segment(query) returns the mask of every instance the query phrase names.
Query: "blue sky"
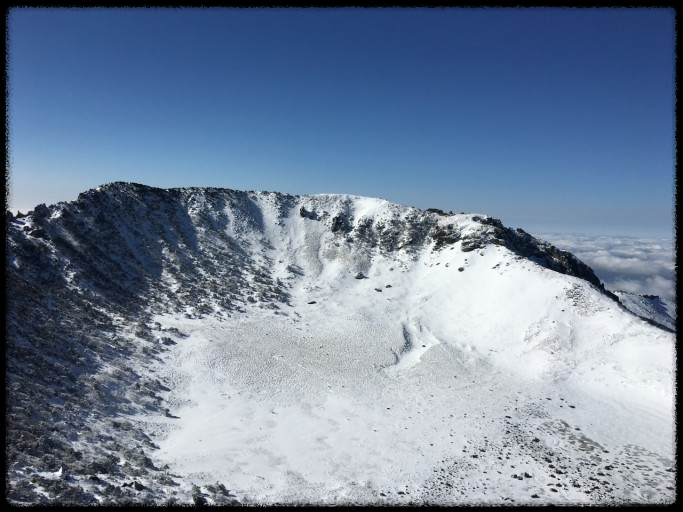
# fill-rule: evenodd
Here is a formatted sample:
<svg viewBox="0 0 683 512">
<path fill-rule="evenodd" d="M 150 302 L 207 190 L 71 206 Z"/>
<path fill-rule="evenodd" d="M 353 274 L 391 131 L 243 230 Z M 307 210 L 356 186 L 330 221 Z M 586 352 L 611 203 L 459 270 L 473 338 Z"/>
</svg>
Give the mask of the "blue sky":
<svg viewBox="0 0 683 512">
<path fill-rule="evenodd" d="M 500 218 L 505 225 L 534 230 L 641 236 L 672 236 L 674 199 L 674 10 L 659 9 L 197 9 L 11 9 L 10 14 L 10 207 L 25 211 L 39 204 L 75 199 L 78 193 L 103 183 L 122 180 L 163 187 L 207 186 L 295 193 L 345 193 L 377 197 L 417 207 L 484 213 Z"/>
</svg>

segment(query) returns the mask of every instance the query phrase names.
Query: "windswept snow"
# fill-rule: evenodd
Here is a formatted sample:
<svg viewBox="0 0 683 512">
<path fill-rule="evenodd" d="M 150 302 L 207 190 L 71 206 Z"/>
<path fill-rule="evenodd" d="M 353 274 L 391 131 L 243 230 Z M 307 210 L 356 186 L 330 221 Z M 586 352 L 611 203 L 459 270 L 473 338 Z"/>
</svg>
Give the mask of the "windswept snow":
<svg viewBox="0 0 683 512">
<path fill-rule="evenodd" d="M 115 219 L 118 244 L 102 255 L 126 270 L 128 278 L 98 307 L 111 318 L 111 355 L 130 350 L 126 357 L 103 354 L 95 380 L 110 386 L 110 414 L 128 425 L 120 435 L 121 442 L 141 441 L 149 464 L 132 451 L 93 477 L 118 485 L 138 463 L 148 468 L 136 474 L 138 488 L 119 490 L 120 499 L 245 504 L 583 504 L 670 503 L 674 501 L 674 334 L 640 319 L 619 304 L 578 260 L 484 215 L 427 213 L 381 200 L 344 195 L 291 196 L 275 193 L 188 189 L 166 191 L 116 183 L 84 195 L 83 212 L 91 208 L 90 194 L 109 206 L 106 215 Z M 66 208 L 36 228 L 24 220 L 16 225 L 46 230 L 46 238 L 34 242 L 69 272 L 68 292 L 88 298 L 108 282 L 98 271 L 92 274 L 67 247 L 90 247 L 86 234 L 69 225 L 57 244 L 55 233 L 76 214 Z M 18 234 L 10 240 L 11 260 L 21 270 L 30 252 Z M 86 471 L 73 479 L 100 501 L 103 495 Z M 45 484 L 66 478 L 53 467 L 37 474 Z M 31 468 L 15 466 L 11 477 L 18 483 L 30 477 Z M 116 378 L 144 385 L 128 389 L 114 384 Z"/>
<path fill-rule="evenodd" d="M 346 275 L 326 284 L 326 268 L 315 274 L 316 288 L 337 290 L 332 294 L 294 293 L 287 318 L 257 312 L 233 321 L 188 320 L 163 314 L 155 319 L 163 326 L 176 327 L 190 336 L 171 350 L 157 372 L 173 367 L 173 414 L 180 417 L 158 431 L 159 461 L 184 470 L 183 476 L 199 485 L 216 481 L 228 482 L 236 494 L 252 502 L 345 503 L 588 503 L 649 502 L 673 499 L 673 475 L 665 471 L 673 465 L 672 337 L 627 314 L 587 284 L 510 257 L 505 249 L 491 246 L 477 254 L 446 251 L 418 259 L 405 273 L 372 264 L 364 281 Z M 518 481 L 512 474 L 533 476 Z"/>
</svg>

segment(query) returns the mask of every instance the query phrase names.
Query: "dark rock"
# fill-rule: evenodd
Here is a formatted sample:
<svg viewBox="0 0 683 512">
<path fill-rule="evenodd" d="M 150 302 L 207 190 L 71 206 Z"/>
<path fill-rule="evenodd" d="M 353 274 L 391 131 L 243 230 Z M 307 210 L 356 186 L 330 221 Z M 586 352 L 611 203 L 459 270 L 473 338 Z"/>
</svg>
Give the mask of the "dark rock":
<svg viewBox="0 0 683 512">
<path fill-rule="evenodd" d="M 192 496 L 193 500 L 193 503 L 197 506 L 203 506 L 207 505 L 207 501 L 203 496 L 196 494 Z"/>
<path fill-rule="evenodd" d="M 459 272 L 463 272 L 464 271 L 464 267 L 459 267 L 458 270 Z"/>
<path fill-rule="evenodd" d="M 481 224 L 493 226 L 499 228 L 503 228 L 502 222 L 498 219 L 491 217 L 488 216 L 484 218 L 477 218 Z M 474 216 L 472 220 L 475 220 Z"/>
<path fill-rule="evenodd" d="M 311 220 L 319 220 L 319 218 L 316 212 L 314 211 L 307 211 L 304 206 L 301 206 L 299 212 L 300 216 L 304 218 L 307 218 Z"/>
<path fill-rule="evenodd" d="M 141 491 L 145 489 L 146 487 L 142 484 L 136 481 L 134 481 L 133 484 L 134 489 L 137 491 Z"/>
<path fill-rule="evenodd" d="M 307 303 L 309 304 L 315 304 L 318 302 L 314 301 L 310 301 L 310 302 Z"/>
<path fill-rule="evenodd" d="M 452 225 L 442 226 L 435 225 L 430 235 L 435 242 L 434 250 L 438 250 L 447 245 L 451 245 L 460 240 L 460 234 Z"/>
<path fill-rule="evenodd" d="M 33 229 L 29 234 L 34 237 L 46 240 L 50 238 L 49 237 L 46 231 L 42 228 L 38 227 L 38 228 Z"/>
<path fill-rule="evenodd" d="M 338 215 L 334 217 L 333 216 L 331 230 L 335 233 L 340 232 L 344 233 L 348 233 L 352 231 L 352 227 L 349 221 L 344 215 Z"/>
<path fill-rule="evenodd" d="M 36 206 L 33 212 L 35 218 L 38 219 L 43 219 L 47 217 L 50 213 L 49 207 L 48 209 L 44 203 L 37 206 Z"/>
<path fill-rule="evenodd" d="M 367 279 L 367 277 L 361 272 L 359 272 L 355 277 L 355 279 Z"/>
</svg>

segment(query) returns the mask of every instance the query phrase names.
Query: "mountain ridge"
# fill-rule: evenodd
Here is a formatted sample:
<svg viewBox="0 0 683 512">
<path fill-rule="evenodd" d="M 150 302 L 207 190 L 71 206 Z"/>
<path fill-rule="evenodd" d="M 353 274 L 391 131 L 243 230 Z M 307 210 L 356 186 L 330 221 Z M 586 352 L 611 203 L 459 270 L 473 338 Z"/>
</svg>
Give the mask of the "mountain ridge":
<svg viewBox="0 0 683 512">
<path fill-rule="evenodd" d="M 665 347 L 666 338 L 613 308 L 620 303 L 585 264 L 574 256 L 485 215 L 427 211 L 360 196 L 322 194 L 309 196 L 209 188 L 161 189 L 118 181 L 84 192 L 73 202 L 38 206 L 24 218 L 8 218 L 6 244 L 8 441 L 10 498 L 18 503 L 42 502 L 111 503 L 173 500 L 173 486 L 180 486 L 171 466 L 155 456 L 162 438 L 133 418 L 144 416 L 173 419 L 185 414 L 181 398 L 169 399 L 178 387 L 164 362 L 186 346 L 200 322 L 238 326 L 252 317 L 282 327 L 283 340 L 299 331 L 315 333 L 332 319 L 351 320 L 376 333 L 376 346 L 370 350 L 361 331 L 354 335 L 373 356 L 358 362 L 344 347 L 335 357 L 370 381 L 386 382 L 373 373 L 378 369 L 397 380 L 418 369 L 441 349 L 467 369 L 471 355 L 485 369 L 497 364 L 506 371 L 521 371 L 516 361 L 526 361 L 528 374 L 568 379 L 574 351 L 593 351 L 591 344 L 581 345 L 584 318 L 617 314 L 620 322 L 600 335 L 605 343 L 653 338 L 656 347 Z M 319 367 L 328 346 L 304 348 L 278 370 L 285 380 L 290 378 L 284 368 L 303 357 L 311 373 L 330 376 L 328 385 L 337 390 L 353 386 L 347 376 Z M 207 495 L 213 503 L 230 503 L 236 498 L 224 487 L 215 484 Z M 511 314 L 498 309 L 490 322 L 492 308 L 502 308 L 523 287 L 544 291 L 540 299 L 533 292 L 510 304 Z M 455 311 L 457 328 L 448 318 L 429 320 L 435 308 Z M 235 354 L 252 364 L 261 364 L 254 359 L 235 344 Z M 369 293 L 377 309 L 363 311 Z M 588 365 L 579 366 L 587 377 L 597 378 Z M 238 371 L 235 382 L 253 382 Z M 147 490 L 131 489 L 133 479 Z M 476 326 L 487 321 L 491 324 L 483 332 Z M 200 502 L 201 492 L 187 491 Z"/>
<path fill-rule="evenodd" d="M 463 251 L 475 250 L 488 243 L 502 245 L 524 258 L 538 258 L 538 263 L 553 270 L 587 280 L 608 296 L 618 301 L 617 297 L 608 291 L 590 268 L 569 252 L 563 251 L 546 242 L 536 239 L 519 228 L 515 230 L 503 226 L 501 221 L 486 215 L 469 214 L 469 218 L 487 228 L 462 235 L 453 229 L 455 223 L 437 222 L 439 217 L 460 217 L 455 215 L 446 215 L 436 209 L 421 210 L 411 207 L 399 207 L 416 214 L 422 211 L 422 219 L 414 218 L 415 222 L 407 230 L 412 231 L 409 243 L 424 242 L 430 238 L 435 241 L 435 249 L 462 240 Z M 169 199 L 179 200 L 191 198 L 195 194 L 226 194 L 240 206 L 253 208 L 247 200 L 250 194 L 272 194 L 268 192 L 238 191 L 210 187 L 204 188 L 181 188 L 161 189 L 133 183 L 113 182 L 79 194 L 78 199 L 69 203 L 60 203 L 50 208 L 61 208 L 68 215 L 72 214 L 70 207 L 88 205 L 83 214 L 93 213 L 88 199 L 103 200 L 109 193 L 118 194 L 143 193 L 160 198 L 160 194 L 167 194 Z M 319 194 L 308 196 L 296 196 L 288 194 L 275 193 L 282 201 L 284 206 L 293 202 L 301 203 L 300 212 L 306 202 L 315 203 L 317 199 L 337 198 L 340 205 L 335 215 L 329 214 L 332 220 L 331 231 L 336 232 L 355 233 L 359 235 L 367 243 L 378 245 L 383 249 L 391 250 L 406 247 L 396 244 L 396 233 L 391 233 L 394 238 L 386 237 L 381 240 L 378 233 L 367 233 L 369 227 L 367 216 L 350 220 L 348 210 L 344 210 L 344 204 L 354 200 L 367 200 L 372 198 L 343 194 Z M 38 205 L 32 215 L 37 221 L 46 220 L 50 210 L 44 205 Z M 29 233 L 40 238 L 46 236 L 46 231 L 41 230 L 39 221 L 38 227 Z M 371 200 L 384 201 L 385 205 L 399 206 L 384 200 Z M 419 233 L 419 227 L 426 227 L 428 231 Z M 260 216 L 256 212 L 251 218 L 255 221 Z M 100 217 L 96 217 L 95 222 L 104 220 Z"/>
</svg>

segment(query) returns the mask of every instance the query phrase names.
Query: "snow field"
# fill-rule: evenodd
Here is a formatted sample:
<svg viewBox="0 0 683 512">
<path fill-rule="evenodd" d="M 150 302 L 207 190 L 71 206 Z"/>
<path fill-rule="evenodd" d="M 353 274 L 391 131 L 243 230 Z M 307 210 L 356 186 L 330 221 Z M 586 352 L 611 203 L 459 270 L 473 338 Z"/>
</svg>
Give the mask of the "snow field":
<svg viewBox="0 0 683 512">
<path fill-rule="evenodd" d="M 178 418 L 159 418 L 157 458 L 199 486 L 222 481 L 245 503 L 558 503 L 602 503 L 666 501 L 672 499 L 673 422 L 672 337 L 629 315 L 583 280 L 557 274 L 494 244 L 465 253 L 458 243 L 438 251 L 382 253 L 378 248 L 360 248 L 328 231 L 329 216 L 342 210 L 357 220 L 371 216 L 375 222 L 410 213 L 404 209 L 394 212 L 381 201 L 335 196 L 311 196 L 283 211 L 262 193 L 253 199 L 264 216 L 259 237 L 229 227 L 240 242 L 261 255 L 275 276 L 287 284 L 291 299 L 278 315 L 254 307 L 223 322 L 207 317 L 199 321 L 166 314 L 154 318 L 165 327 L 175 327 L 190 335 L 169 350 L 156 372 L 173 381 L 170 413 Z M 467 216 L 452 216 L 464 235 L 481 227 Z M 298 215 L 301 206 L 318 216 L 318 221 Z"/>
</svg>

